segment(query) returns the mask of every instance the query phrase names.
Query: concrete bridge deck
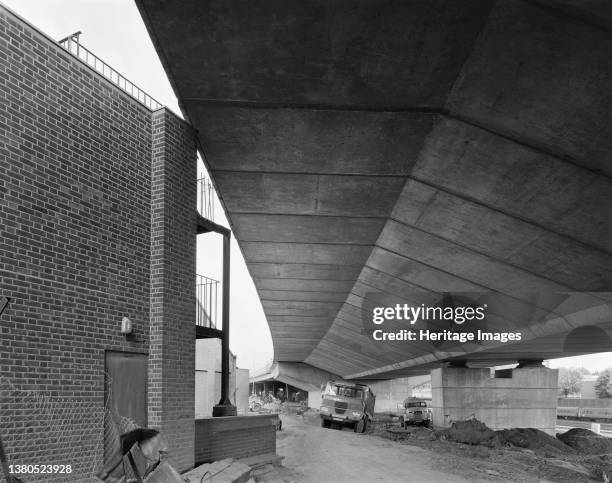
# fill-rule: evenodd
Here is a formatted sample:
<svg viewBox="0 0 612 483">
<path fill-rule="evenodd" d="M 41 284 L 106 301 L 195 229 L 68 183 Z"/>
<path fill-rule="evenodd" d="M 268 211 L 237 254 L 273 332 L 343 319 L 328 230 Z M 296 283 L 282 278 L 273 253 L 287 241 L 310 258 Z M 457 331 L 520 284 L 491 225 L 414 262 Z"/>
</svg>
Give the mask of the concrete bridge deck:
<svg viewBox="0 0 612 483">
<path fill-rule="evenodd" d="M 611 244 L 611 204 L 610 62 L 612 16 L 607 1 L 569 2 L 564 0 L 378 1 L 168 1 L 136 0 L 187 118 L 197 128 L 201 149 L 257 287 L 272 334 L 276 361 L 302 362 L 347 378 L 384 378 L 425 372 L 445 361 L 465 359 L 491 365 L 523 359 L 543 359 L 608 350 L 612 347 Z M 487 319 L 471 329 L 521 332 L 521 343 L 382 343 L 371 340 L 371 308 L 397 303 L 432 305 L 488 304 Z M 457 329 L 452 322 L 419 325 L 434 330 Z M 406 324 L 388 322 L 385 329 L 401 330 Z"/>
</svg>

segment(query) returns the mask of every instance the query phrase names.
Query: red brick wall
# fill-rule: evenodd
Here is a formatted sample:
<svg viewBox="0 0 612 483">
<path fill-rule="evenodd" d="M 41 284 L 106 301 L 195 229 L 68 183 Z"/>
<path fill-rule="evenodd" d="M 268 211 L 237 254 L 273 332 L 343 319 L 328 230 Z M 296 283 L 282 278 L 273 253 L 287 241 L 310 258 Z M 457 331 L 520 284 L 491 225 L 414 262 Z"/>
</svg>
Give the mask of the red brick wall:
<svg viewBox="0 0 612 483">
<path fill-rule="evenodd" d="M 149 368 L 149 426 L 161 428 L 169 441 L 170 457 L 175 467 L 180 471 L 193 467 L 194 444 L 195 394 L 195 309 L 196 203 L 196 173 L 195 140 L 191 128 L 168 111 L 162 109 L 153 113 L 152 248 L 151 273 L 152 295 L 150 363 Z"/>
<path fill-rule="evenodd" d="M 195 457 L 196 465 L 230 457 L 240 458 L 276 452 L 276 424 L 278 415 L 270 415 L 206 418 L 196 420 L 195 433 L 196 452 Z"/>
<path fill-rule="evenodd" d="M 0 295 L 13 298 L 0 320 L 0 434 L 12 464 L 71 464 L 72 475 L 27 477 L 26 481 L 75 481 L 92 474 L 101 463 L 104 398 L 104 350 L 150 353 L 150 400 L 149 427 L 157 423 L 171 432 L 172 451 L 188 453 L 177 460 L 183 466 L 193 459 L 193 328 L 195 265 L 195 149 L 186 124 L 162 110 L 155 120 L 163 119 L 161 132 L 155 132 L 169 161 L 160 163 L 160 152 L 155 152 L 156 167 L 163 165 L 165 173 L 161 182 L 152 167 L 153 113 L 31 27 L 0 6 Z M 164 192 L 162 203 L 155 193 L 156 209 L 164 207 L 163 232 L 166 256 L 160 266 L 158 246 L 152 260 L 152 218 L 152 177 L 157 179 L 154 193 Z M 120 334 L 121 317 L 131 317 L 136 334 L 128 340 Z M 157 271 L 151 272 L 151 263 L 164 272 L 161 284 Z M 156 275 L 152 292 L 150 274 Z M 165 192 L 158 183 L 168 182 Z"/>
</svg>

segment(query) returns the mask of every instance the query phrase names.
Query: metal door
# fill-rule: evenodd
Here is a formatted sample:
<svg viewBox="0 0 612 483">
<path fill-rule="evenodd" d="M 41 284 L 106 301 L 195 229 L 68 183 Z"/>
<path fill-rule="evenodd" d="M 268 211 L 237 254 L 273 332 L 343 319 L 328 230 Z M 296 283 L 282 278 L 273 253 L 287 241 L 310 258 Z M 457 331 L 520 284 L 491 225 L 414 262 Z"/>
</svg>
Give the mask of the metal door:
<svg viewBox="0 0 612 483">
<path fill-rule="evenodd" d="M 104 440 L 105 462 L 118 445 L 118 435 L 134 426 L 147 427 L 147 366 L 148 356 L 144 354 L 112 351 L 105 351 L 105 410 L 104 427 L 105 435 Z"/>
</svg>

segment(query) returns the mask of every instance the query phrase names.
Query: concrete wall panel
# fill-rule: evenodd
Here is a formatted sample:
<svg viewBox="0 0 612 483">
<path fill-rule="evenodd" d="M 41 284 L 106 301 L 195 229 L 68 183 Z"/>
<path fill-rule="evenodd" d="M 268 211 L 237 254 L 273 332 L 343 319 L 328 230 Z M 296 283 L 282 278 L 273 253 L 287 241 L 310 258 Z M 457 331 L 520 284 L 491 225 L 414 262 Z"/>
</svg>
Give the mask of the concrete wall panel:
<svg viewBox="0 0 612 483">
<path fill-rule="evenodd" d="M 475 418 L 483 422 L 493 429 L 520 427 L 532 427 L 554 435 L 555 433 L 558 386 L 558 371 L 541 367 L 510 370 L 511 378 L 493 378 L 489 369 L 446 368 L 433 370 L 431 374 L 432 384 L 434 424 L 438 426 L 448 426 L 453 421 Z"/>
</svg>

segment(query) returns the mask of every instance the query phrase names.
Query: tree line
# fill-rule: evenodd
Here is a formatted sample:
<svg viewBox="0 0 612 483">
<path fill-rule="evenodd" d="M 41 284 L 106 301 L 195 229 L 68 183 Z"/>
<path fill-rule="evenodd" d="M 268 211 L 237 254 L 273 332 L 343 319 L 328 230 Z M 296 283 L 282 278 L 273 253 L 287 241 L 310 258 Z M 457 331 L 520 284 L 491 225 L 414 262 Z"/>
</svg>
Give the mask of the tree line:
<svg viewBox="0 0 612 483">
<path fill-rule="evenodd" d="M 592 373 L 583 368 L 570 367 L 570 368 L 563 367 L 559 369 L 559 389 L 560 393 L 563 397 L 567 397 L 571 394 L 577 394 L 581 392 L 581 387 L 584 376 L 589 374 L 598 375 L 594 387 L 595 394 L 599 398 L 612 398 L 612 367 L 606 369 L 598 373 Z"/>
</svg>

